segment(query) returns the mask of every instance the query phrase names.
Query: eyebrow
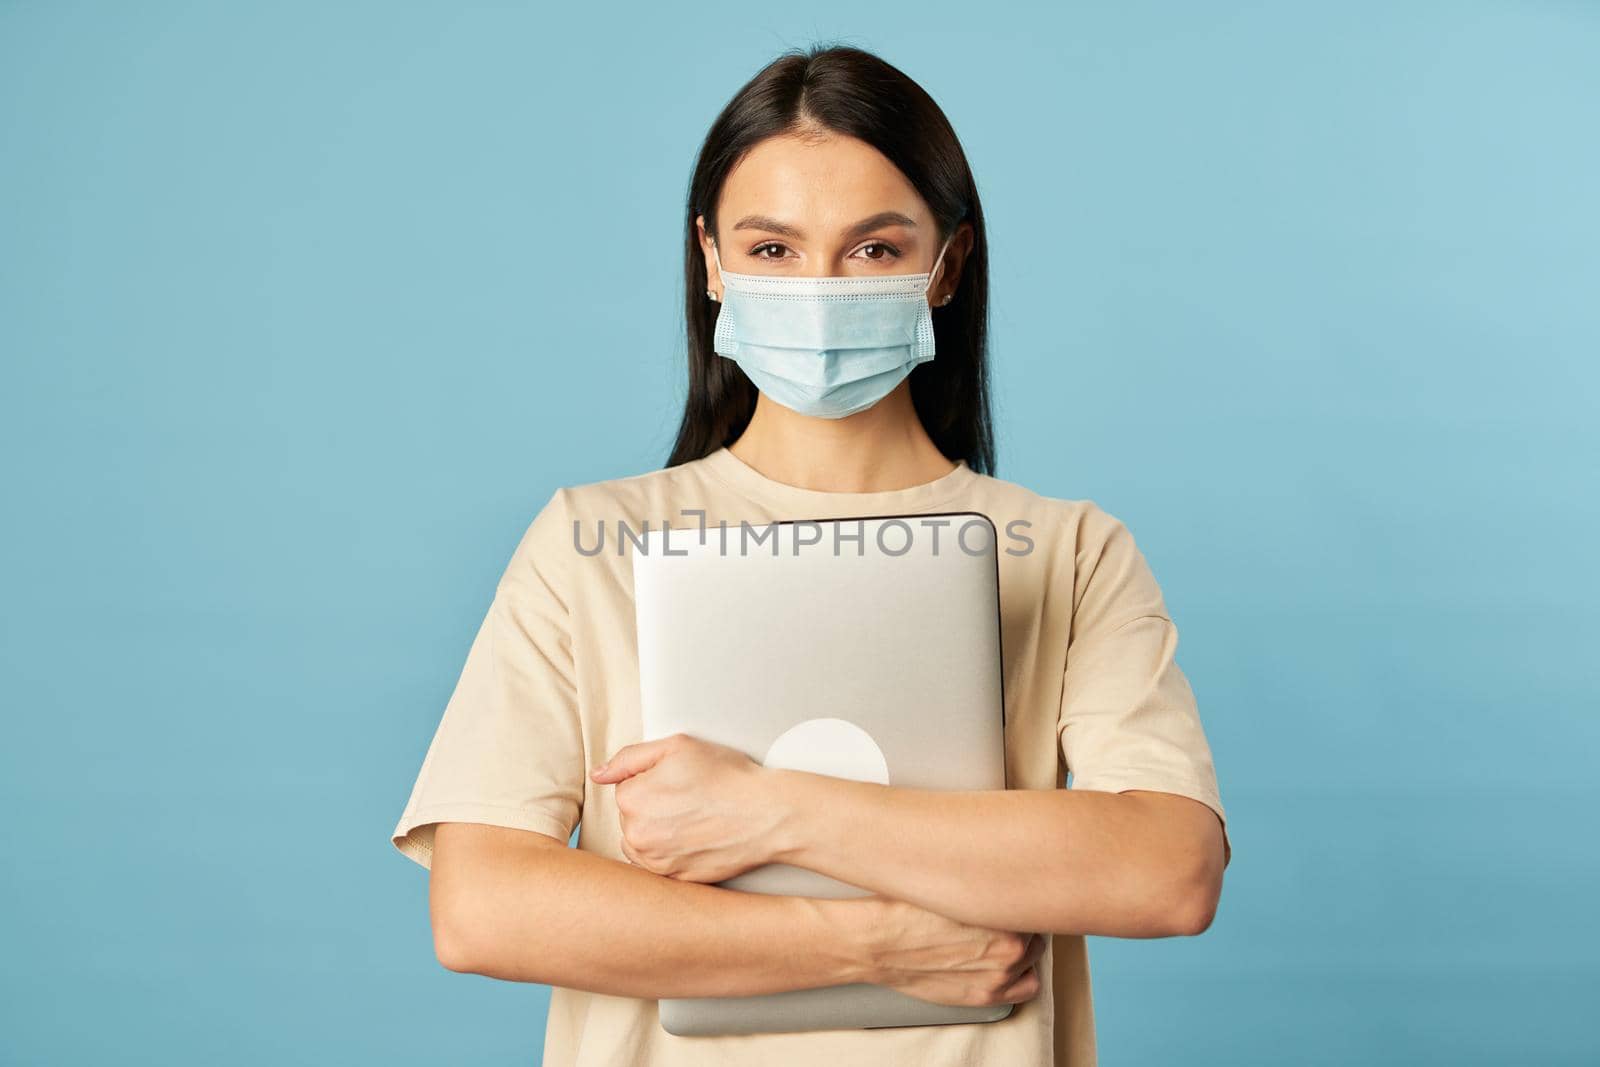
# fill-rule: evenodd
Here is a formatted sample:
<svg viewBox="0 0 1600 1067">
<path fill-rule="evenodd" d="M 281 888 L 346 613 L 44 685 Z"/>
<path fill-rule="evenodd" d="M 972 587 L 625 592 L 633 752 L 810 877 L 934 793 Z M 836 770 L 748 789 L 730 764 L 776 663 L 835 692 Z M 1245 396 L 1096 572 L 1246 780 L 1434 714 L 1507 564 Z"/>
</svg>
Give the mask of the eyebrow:
<svg viewBox="0 0 1600 1067">
<path fill-rule="evenodd" d="M 884 227 L 897 225 L 912 228 L 916 227 L 916 222 L 904 214 L 894 211 L 884 211 L 857 222 L 845 231 L 845 237 L 856 237 Z M 802 238 L 803 234 L 798 228 L 767 216 L 750 215 L 737 220 L 732 230 L 756 230 L 774 233 L 797 239 Z"/>
</svg>

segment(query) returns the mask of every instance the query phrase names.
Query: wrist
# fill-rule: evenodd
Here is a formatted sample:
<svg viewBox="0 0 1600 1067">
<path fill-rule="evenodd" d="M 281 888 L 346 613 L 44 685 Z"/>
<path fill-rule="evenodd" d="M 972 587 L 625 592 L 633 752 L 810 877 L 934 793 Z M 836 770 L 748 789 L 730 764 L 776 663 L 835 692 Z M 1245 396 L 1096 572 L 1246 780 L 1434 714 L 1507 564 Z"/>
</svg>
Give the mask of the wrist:
<svg viewBox="0 0 1600 1067">
<path fill-rule="evenodd" d="M 883 956 L 880 947 L 884 902 L 876 897 L 835 899 L 807 898 L 810 905 L 814 907 L 824 933 L 823 945 L 832 984 L 868 983 L 882 984 L 884 975 Z"/>
<path fill-rule="evenodd" d="M 801 861 L 805 856 L 810 833 L 809 818 L 814 804 L 807 801 L 806 790 L 808 774 L 786 769 L 769 769 L 770 780 L 766 795 L 770 808 L 770 824 L 772 829 L 768 837 L 768 861 L 800 866 L 806 866 Z"/>
</svg>

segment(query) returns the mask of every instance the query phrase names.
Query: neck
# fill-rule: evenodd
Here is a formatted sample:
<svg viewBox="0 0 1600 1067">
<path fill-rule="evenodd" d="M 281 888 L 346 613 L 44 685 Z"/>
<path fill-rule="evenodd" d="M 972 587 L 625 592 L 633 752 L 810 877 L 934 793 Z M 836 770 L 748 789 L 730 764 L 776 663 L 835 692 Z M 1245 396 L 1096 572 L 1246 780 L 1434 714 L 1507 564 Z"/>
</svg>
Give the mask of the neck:
<svg viewBox="0 0 1600 1067">
<path fill-rule="evenodd" d="M 951 472 L 954 462 L 942 455 L 927 434 L 915 412 L 907 380 L 871 408 L 839 420 L 801 416 L 760 395 L 749 426 L 728 449 L 744 463 L 773 480 L 802 488 L 830 492 L 878 492 L 908 488 L 930 482 Z"/>
</svg>

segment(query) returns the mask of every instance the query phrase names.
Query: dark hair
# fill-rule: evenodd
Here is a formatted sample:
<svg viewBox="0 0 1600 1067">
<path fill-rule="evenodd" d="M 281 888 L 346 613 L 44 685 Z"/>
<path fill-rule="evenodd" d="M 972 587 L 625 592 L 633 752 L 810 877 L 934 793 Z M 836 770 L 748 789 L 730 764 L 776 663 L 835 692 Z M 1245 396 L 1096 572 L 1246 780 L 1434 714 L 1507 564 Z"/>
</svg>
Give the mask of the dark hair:
<svg viewBox="0 0 1600 1067">
<path fill-rule="evenodd" d="M 986 234 L 975 183 L 956 134 L 940 108 L 913 79 L 875 55 L 853 47 L 816 45 L 783 53 L 740 89 L 713 123 L 700 150 L 689 187 L 684 264 L 689 383 L 686 405 L 667 467 L 699 459 L 738 439 L 754 412 L 757 390 L 734 361 L 716 355 L 712 347 L 717 304 L 705 296 L 706 266 L 694 219 L 703 214 L 708 232 L 716 235 L 716 203 L 727 175 L 748 151 L 767 137 L 819 127 L 858 139 L 876 148 L 901 171 L 929 205 L 937 221 L 941 243 L 963 220 L 972 224 L 975 239 L 952 300 L 934 313 L 936 358 L 914 368 L 909 377 L 914 406 L 930 438 L 947 458 L 965 460 L 973 470 L 990 475 L 995 469 L 986 353 L 988 300 Z"/>
</svg>

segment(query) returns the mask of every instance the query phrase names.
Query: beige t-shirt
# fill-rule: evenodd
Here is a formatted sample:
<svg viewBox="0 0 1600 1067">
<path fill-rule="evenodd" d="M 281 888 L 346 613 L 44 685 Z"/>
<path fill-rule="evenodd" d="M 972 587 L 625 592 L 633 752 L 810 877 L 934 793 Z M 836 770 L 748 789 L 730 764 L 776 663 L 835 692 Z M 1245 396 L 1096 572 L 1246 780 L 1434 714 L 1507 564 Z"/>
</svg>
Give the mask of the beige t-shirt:
<svg viewBox="0 0 1600 1067">
<path fill-rule="evenodd" d="M 613 786 L 592 784 L 586 771 L 641 735 L 629 540 L 618 529 L 699 527 L 726 520 L 730 527 L 789 519 L 978 511 L 991 518 L 999 537 L 1007 776 L 1011 788 L 1060 789 L 1070 768 L 1072 788 L 1104 791 L 1159 790 L 1195 798 L 1224 817 L 1210 752 L 1190 686 L 1174 659 L 1177 634 L 1151 571 L 1125 525 L 1090 501 L 1048 498 L 961 465 L 932 482 L 900 490 L 856 494 L 809 490 L 771 480 L 723 448 L 701 460 L 643 474 L 557 490 L 533 521 L 504 573 L 391 839 L 403 854 L 428 867 L 435 824 L 446 821 L 484 823 L 542 832 L 565 842 L 582 818 L 578 848 L 623 861 Z M 876 1067 L 886 1064 L 1084 1067 L 1095 1062 L 1095 1039 L 1085 939 L 1056 934 L 1040 965 L 1042 991 L 1000 1022 L 762 1035 L 679 1038 L 659 1028 L 656 1001 L 553 987 L 543 1062 L 554 1067 L 712 1067 L 753 1064 Z"/>
</svg>

